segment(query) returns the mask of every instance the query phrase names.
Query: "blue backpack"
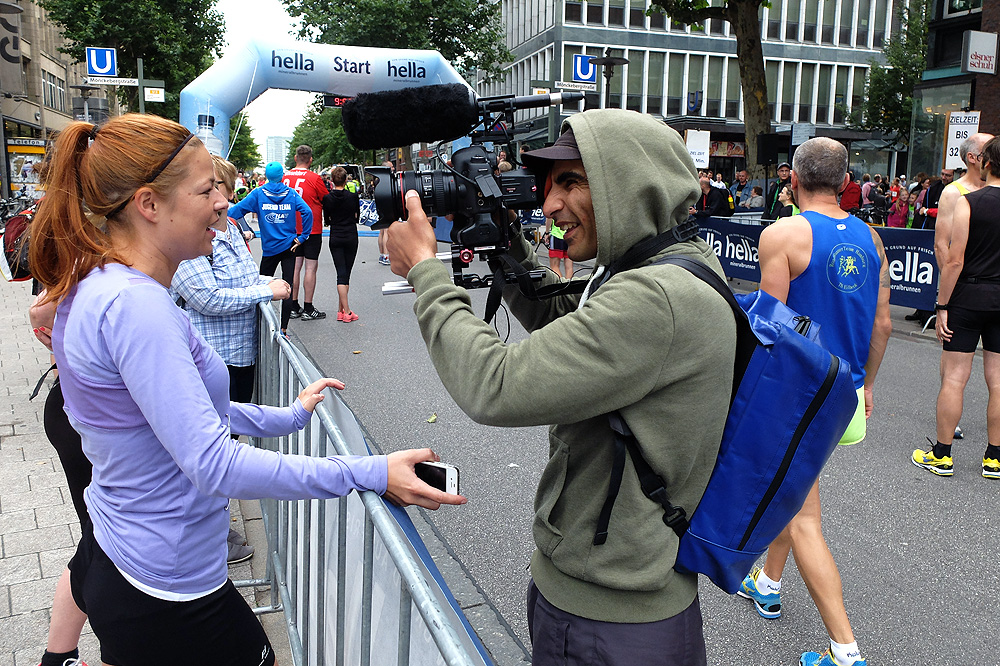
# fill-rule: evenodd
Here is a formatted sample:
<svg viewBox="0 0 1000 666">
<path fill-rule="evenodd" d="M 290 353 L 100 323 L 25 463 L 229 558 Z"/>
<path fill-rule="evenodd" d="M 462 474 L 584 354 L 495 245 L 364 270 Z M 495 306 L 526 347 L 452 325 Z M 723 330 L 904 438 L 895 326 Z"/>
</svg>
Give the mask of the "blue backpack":
<svg viewBox="0 0 1000 666">
<path fill-rule="evenodd" d="M 713 287 L 731 306 L 737 321 L 737 345 L 732 400 L 714 470 L 704 494 L 693 515 L 671 503 L 662 480 L 645 461 L 636 440 L 618 411 L 608 415 L 616 436 L 616 453 L 607 497 L 598 522 L 594 545 L 605 543 L 612 508 L 622 480 L 627 452 L 639 477 L 644 494 L 664 508 L 663 522 L 680 537 L 675 570 L 706 575 L 725 592 L 735 593 L 752 566 L 798 511 L 856 411 L 857 395 L 848 363 L 825 350 L 818 342 L 818 327 L 763 291 L 735 297 L 724 280 L 702 262 L 673 255 L 655 262 L 680 265 Z"/>
</svg>

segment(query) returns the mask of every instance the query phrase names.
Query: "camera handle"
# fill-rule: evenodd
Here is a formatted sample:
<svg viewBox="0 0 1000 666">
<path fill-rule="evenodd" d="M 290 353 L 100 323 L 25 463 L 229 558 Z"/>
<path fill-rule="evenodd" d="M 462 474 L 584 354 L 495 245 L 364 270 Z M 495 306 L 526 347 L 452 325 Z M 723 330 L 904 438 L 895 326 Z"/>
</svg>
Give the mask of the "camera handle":
<svg viewBox="0 0 1000 666">
<path fill-rule="evenodd" d="M 451 251 L 438 253 L 434 256 L 441 261 L 452 265 L 454 283 L 467 289 L 485 287 L 490 287 L 496 279 L 496 274 L 481 275 L 464 273 L 462 269 L 468 266 L 473 258 L 473 251 L 460 245 L 453 245 Z M 391 295 L 413 293 L 414 289 L 406 280 L 384 282 L 382 289 L 382 295 Z M 508 284 L 516 284 L 525 279 L 511 271 L 504 273 L 504 282 Z M 533 281 L 540 281 L 545 275 L 547 271 L 543 269 L 537 269 L 526 272 L 528 278 Z"/>
</svg>

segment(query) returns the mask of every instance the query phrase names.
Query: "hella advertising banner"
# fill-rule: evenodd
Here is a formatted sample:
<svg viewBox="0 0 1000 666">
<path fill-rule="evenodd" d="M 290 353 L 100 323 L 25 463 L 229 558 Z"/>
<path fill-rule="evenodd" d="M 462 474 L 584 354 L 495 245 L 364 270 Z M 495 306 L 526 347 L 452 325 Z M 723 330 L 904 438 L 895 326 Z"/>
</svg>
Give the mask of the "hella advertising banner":
<svg viewBox="0 0 1000 666">
<path fill-rule="evenodd" d="M 292 41 L 255 40 L 229 53 L 210 67 L 180 92 L 180 123 L 194 131 L 198 128 L 198 116 L 207 114 L 214 118 L 214 134 L 229 148 L 229 118 L 270 88 L 309 91 L 352 97 L 360 93 L 394 90 L 436 84 L 460 83 L 469 85 L 437 51 L 356 47 Z"/>
<path fill-rule="evenodd" d="M 934 231 L 897 228 L 875 227 L 885 247 L 891 283 L 890 304 L 917 309 L 932 310 L 936 299 L 938 272 L 933 250 Z M 714 251 L 728 277 L 756 282 L 760 281 L 758 246 L 762 226 L 751 224 L 742 224 L 719 218 L 706 218 L 698 221 L 701 227 L 700 234 Z"/>
</svg>

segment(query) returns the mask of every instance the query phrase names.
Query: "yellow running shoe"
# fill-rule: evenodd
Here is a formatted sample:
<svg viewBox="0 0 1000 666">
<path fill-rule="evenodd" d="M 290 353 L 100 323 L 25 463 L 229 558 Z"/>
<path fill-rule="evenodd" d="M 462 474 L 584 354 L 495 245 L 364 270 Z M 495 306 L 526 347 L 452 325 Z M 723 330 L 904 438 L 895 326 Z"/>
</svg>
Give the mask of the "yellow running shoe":
<svg viewBox="0 0 1000 666">
<path fill-rule="evenodd" d="M 984 457 L 982 467 L 982 477 L 989 479 L 1000 479 L 1000 460 Z"/>
<path fill-rule="evenodd" d="M 953 476 L 953 462 L 952 457 L 946 456 L 939 458 L 934 455 L 933 449 L 926 451 L 919 449 L 915 449 L 911 456 L 911 462 L 915 465 L 940 476 Z M 984 464 L 984 475 L 985 473 L 985 462 Z"/>
</svg>

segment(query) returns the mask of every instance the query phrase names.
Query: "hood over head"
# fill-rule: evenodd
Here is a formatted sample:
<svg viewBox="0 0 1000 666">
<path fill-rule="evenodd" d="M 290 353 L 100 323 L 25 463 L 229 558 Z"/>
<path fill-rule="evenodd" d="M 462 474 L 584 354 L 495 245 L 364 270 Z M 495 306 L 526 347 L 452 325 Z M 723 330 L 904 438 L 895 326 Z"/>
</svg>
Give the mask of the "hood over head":
<svg viewBox="0 0 1000 666">
<path fill-rule="evenodd" d="M 563 123 L 562 132 L 570 130 L 587 175 L 594 209 L 598 240 L 597 265 L 608 265 L 641 240 L 667 231 L 688 219 L 688 209 L 696 200 L 700 193 L 697 171 L 684 141 L 675 130 L 651 116 L 621 109 L 600 109 L 574 114 Z M 552 147 L 525 153 L 525 163 L 541 176 L 553 159 L 573 159 L 569 141 L 557 141 Z"/>
</svg>

